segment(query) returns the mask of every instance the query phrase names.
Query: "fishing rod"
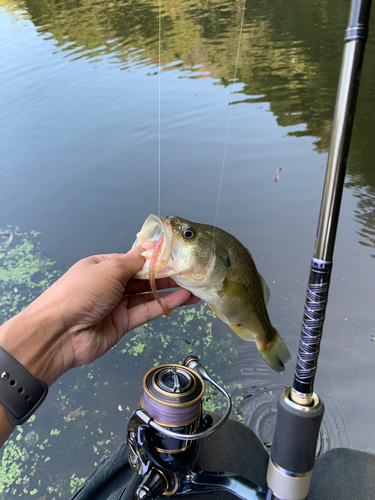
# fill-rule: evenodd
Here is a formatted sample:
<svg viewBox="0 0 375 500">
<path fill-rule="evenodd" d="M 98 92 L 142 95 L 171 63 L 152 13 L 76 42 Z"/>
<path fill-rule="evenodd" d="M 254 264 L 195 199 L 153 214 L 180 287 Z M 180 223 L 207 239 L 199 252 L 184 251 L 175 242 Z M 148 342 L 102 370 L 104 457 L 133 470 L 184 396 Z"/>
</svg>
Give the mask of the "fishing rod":
<svg viewBox="0 0 375 500">
<path fill-rule="evenodd" d="M 267 476 L 269 490 L 268 499 L 304 500 L 308 494 L 314 465 L 317 440 L 324 409 L 323 403 L 313 390 L 331 276 L 333 254 L 341 202 L 351 134 L 365 45 L 367 39 L 371 0 L 352 0 L 348 27 L 345 34 L 343 54 L 330 143 L 325 182 L 322 199 L 315 246 L 308 283 L 293 386 L 283 391 L 278 400 L 278 413 Z"/>
</svg>

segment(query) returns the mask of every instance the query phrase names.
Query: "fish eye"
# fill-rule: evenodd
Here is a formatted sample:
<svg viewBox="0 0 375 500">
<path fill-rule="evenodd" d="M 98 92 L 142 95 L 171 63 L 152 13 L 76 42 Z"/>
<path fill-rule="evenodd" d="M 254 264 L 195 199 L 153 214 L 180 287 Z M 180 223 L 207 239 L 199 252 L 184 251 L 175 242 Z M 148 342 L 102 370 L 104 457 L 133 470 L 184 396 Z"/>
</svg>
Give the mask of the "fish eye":
<svg viewBox="0 0 375 500">
<path fill-rule="evenodd" d="M 182 234 L 185 239 L 190 240 L 194 239 L 196 233 L 194 229 L 188 226 L 184 226 L 182 229 Z"/>
</svg>

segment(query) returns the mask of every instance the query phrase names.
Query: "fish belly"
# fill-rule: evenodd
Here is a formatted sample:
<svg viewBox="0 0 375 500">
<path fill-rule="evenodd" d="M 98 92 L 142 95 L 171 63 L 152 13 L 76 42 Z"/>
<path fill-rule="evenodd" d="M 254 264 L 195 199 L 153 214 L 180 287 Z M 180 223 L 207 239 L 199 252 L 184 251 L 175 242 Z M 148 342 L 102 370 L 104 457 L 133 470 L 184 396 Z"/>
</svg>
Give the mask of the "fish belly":
<svg viewBox="0 0 375 500">
<path fill-rule="evenodd" d="M 238 335 L 243 339 L 247 341 L 255 341 L 258 336 L 262 337 L 266 337 L 266 332 L 255 312 L 251 306 L 251 302 L 247 296 L 243 286 L 238 284 L 231 284 L 230 286 L 226 285 L 222 287 L 188 288 L 192 293 L 205 301 L 215 314 L 233 330 Z"/>
<path fill-rule="evenodd" d="M 286 346 L 275 328 L 271 325 L 264 301 L 257 300 L 257 298 L 245 293 L 243 285 L 236 283 L 227 283 L 223 286 L 213 287 L 187 287 L 185 283 L 183 286 L 188 289 L 195 295 L 205 301 L 217 316 L 224 322 L 238 335 L 243 339 L 247 341 L 255 341 L 258 349 L 265 362 L 274 370 L 280 373 L 284 370 L 284 365 L 290 358 L 290 354 Z"/>
<path fill-rule="evenodd" d="M 228 310 L 224 307 L 220 308 L 207 302 L 215 314 L 226 323 L 239 336 L 244 340 L 249 341 L 255 341 L 258 350 L 266 363 L 274 370 L 279 373 L 284 372 L 285 364 L 290 358 L 290 354 L 285 344 L 277 331 L 271 324 L 268 315 L 265 321 L 266 329 L 257 316 L 255 311 L 248 310 L 249 306 L 243 310 L 235 310 L 235 314 L 230 314 L 230 310 Z M 244 310 L 247 318 L 244 321 Z"/>
</svg>

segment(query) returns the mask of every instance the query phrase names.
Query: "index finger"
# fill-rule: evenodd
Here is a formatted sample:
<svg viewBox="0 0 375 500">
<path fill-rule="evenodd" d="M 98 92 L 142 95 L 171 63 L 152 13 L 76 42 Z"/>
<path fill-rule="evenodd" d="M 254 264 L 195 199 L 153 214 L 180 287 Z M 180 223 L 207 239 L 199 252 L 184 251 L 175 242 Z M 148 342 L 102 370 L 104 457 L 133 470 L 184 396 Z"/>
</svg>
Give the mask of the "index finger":
<svg viewBox="0 0 375 500">
<path fill-rule="evenodd" d="M 142 280 L 132 279 L 128 281 L 125 290 L 126 294 L 132 294 L 143 293 L 151 291 L 151 287 L 148 280 Z M 180 287 L 176 283 L 172 278 L 161 278 L 155 280 L 156 285 L 157 289 L 175 288 Z"/>
<path fill-rule="evenodd" d="M 129 322 L 127 332 L 139 326 L 163 315 L 163 311 L 156 300 L 149 301 L 147 300 L 144 302 L 136 305 L 128 310 L 128 316 Z M 191 299 L 192 296 L 188 290 L 181 288 L 164 296 L 163 299 L 168 308 L 172 310 L 179 306 L 190 303 L 190 298 L 195 304 L 196 298 Z"/>
</svg>

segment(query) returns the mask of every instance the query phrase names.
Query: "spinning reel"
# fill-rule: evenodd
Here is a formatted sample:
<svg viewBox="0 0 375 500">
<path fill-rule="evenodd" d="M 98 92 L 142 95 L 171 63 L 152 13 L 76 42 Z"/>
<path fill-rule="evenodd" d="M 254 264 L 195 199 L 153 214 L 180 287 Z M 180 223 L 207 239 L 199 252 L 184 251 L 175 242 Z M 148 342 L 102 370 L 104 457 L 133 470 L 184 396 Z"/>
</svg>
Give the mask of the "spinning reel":
<svg viewBox="0 0 375 500">
<path fill-rule="evenodd" d="M 252 499 L 266 499 L 266 492 L 250 481 L 234 474 L 220 472 L 210 473 L 198 469 L 197 465 L 202 445 L 202 439 L 216 431 L 229 417 L 232 407 L 231 399 L 227 392 L 211 378 L 195 356 L 189 356 L 182 365 L 161 365 L 153 368 L 146 373 L 143 380 L 144 393 L 140 403 L 141 408 L 134 412 L 129 422 L 127 437 L 127 451 L 129 464 L 137 474 L 145 477 L 136 492 L 136 500 L 150 500 L 159 495 L 170 496 L 177 494 L 200 493 L 222 490 L 230 491 L 236 496 L 245 500 Z M 202 398 L 205 389 L 204 381 L 210 382 L 225 398 L 227 403 L 226 412 L 214 426 L 212 417 L 204 413 L 202 407 Z"/>
</svg>

